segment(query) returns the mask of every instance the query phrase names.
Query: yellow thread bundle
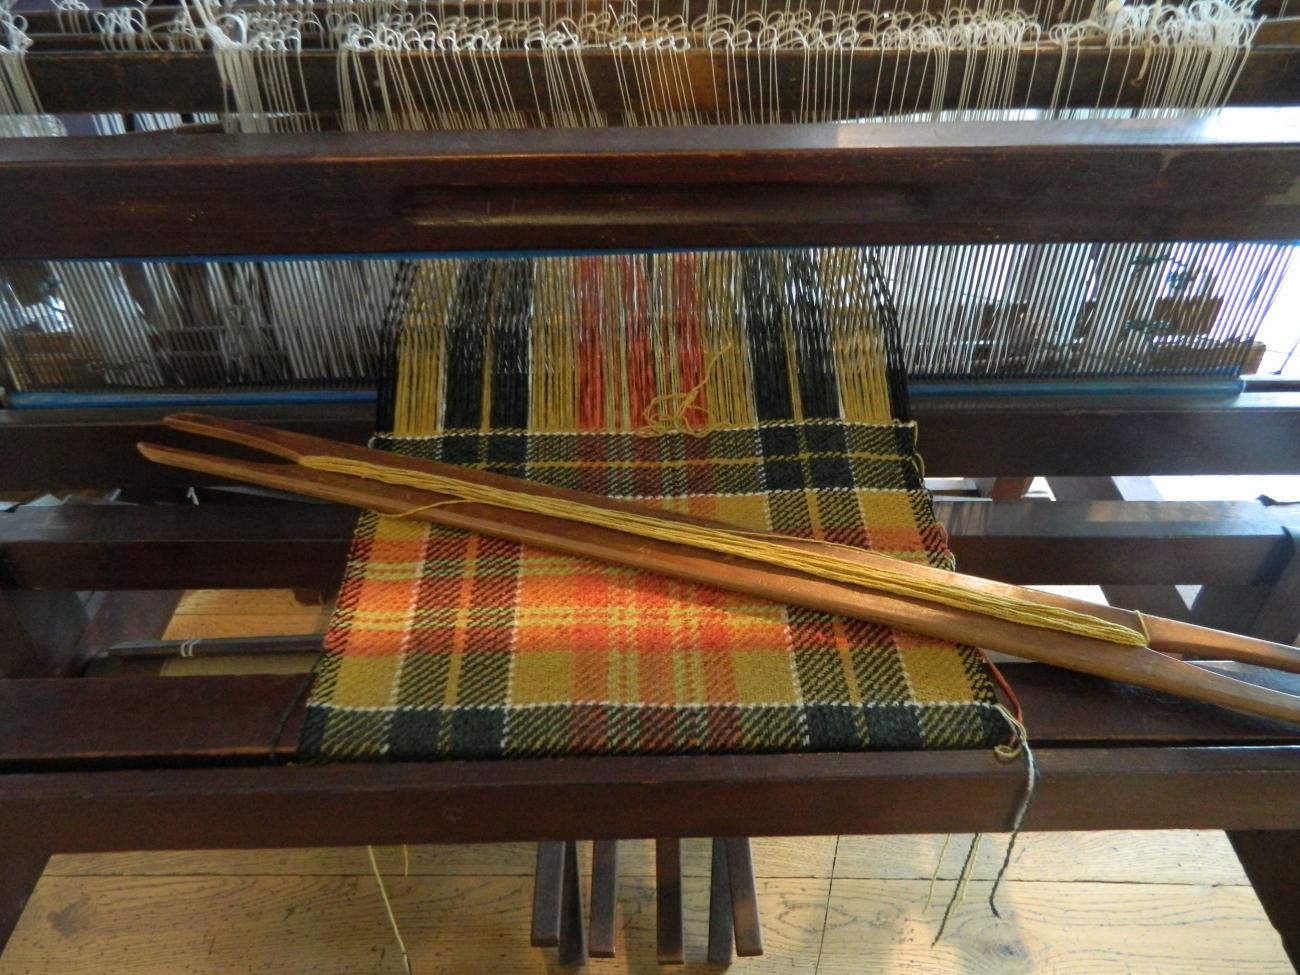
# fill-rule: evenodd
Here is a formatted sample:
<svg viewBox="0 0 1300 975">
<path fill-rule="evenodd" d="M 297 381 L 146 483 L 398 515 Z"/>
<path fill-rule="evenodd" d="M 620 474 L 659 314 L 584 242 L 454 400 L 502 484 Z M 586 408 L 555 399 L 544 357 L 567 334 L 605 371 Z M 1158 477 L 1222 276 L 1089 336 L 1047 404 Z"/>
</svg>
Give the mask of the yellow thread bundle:
<svg viewBox="0 0 1300 975">
<path fill-rule="evenodd" d="M 484 504 L 548 516 L 745 558 L 827 579 L 974 612 L 1004 620 L 1129 646 L 1146 646 L 1147 640 L 1141 632 L 1088 615 L 1057 607 L 977 591 L 958 584 L 943 584 L 922 580 L 909 573 L 789 547 L 752 534 L 676 522 L 649 515 L 602 508 L 574 501 L 481 485 L 456 478 L 332 456 L 311 455 L 298 460 L 305 467 L 448 495 L 469 503 Z"/>
</svg>

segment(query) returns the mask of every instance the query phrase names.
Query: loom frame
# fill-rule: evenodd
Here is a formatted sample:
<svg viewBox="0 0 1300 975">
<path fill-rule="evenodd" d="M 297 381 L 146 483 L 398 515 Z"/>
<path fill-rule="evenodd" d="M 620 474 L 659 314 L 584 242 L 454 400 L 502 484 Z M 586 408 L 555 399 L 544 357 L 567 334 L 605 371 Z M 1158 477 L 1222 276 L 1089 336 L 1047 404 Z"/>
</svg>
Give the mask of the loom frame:
<svg viewBox="0 0 1300 975">
<path fill-rule="evenodd" d="M 324 133 L 242 136 L 150 134 L 119 138 L 30 138 L 0 142 L 0 184 L 12 231 L 0 248 L 6 259 L 113 258 L 588 250 L 988 242 L 1289 240 L 1300 226 L 1295 160 L 1300 141 L 1300 108 L 1236 108 L 1205 118 L 821 125 L 394 133 Z M 80 215 L 76 222 L 47 220 L 49 201 Z"/>
<path fill-rule="evenodd" d="M 1300 238 L 1300 113 L 1284 109 L 1261 131 L 1205 123 L 1048 126 L 1030 133 L 999 122 L 986 129 L 848 132 L 813 126 L 790 132 L 712 131 L 690 138 L 664 131 L 355 138 L 332 132 L 299 140 L 191 136 L 0 143 L 0 199 L 20 232 L 0 241 L 0 259 L 423 250 L 1036 240 Z M 124 632 L 147 638 L 166 616 L 170 591 L 197 583 L 327 586 L 321 555 L 339 551 L 348 519 L 318 506 L 266 507 L 261 515 L 159 504 L 147 508 L 64 508 L 45 518 L 21 512 L 0 531 L 0 668 L 29 678 L 0 681 L 0 945 L 6 940 L 50 853 L 89 850 L 589 838 L 1005 830 L 1024 774 L 980 752 L 584 759 L 524 762 L 284 767 L 301 715 L 301 677 L 160 679 L 134 670 L 68 680 Z M 1300 960 L 1300 906 L 1287 870 L 1300 850 L 1300 731 L 1092 679 L 1025 664 L 1009 668 L 1034 730 L 1044 778 L 1027 829 L 1226 828 L 1292 959 Z M 1005 477 L 1044 474 L 1105 480 L 1117 474 L 1300 471 L 1300 393 L 1284 386 L 1228 398 L 1053 399 L 918 406 L 930 470 Z M 1167 586 L 1198 565 L 1212 587 L 1253 587 L 1261 606 L 1240 628 L 1292 627 L 1300 600 L 1300 551 L 1290 519 L 1256 506 L 1115 531 L 1150 513 L 1122 500 L 1051 512 L 999 508 L 1017 527 L 956 535 L 981 541 L 988 575 L 1010 574 L 1034 539 L 1053 539 L 1059 563 L 1077 545 L 1079 572 L 1108 571 L 1111 585 Z M 135 501 L 178 501 L 183 484 L 130 453 L 136 439 L 158 439 L 158 411 L 66 411 L 41 415 L 0 412 L 0 453 L 25 460 L 0 472 L 0 489 L 124 486 Z M 32 634 L 23 604 L 70 595 L 41 588 L 57 583 L 113 590 L 92 626 Z M 352 440 L 369 433 L 359 413 L 345 408 L 292 416 L 279 409 L 221 411 Z M 320 190 L 336 220 L 292 219 L 268 232 L 265 212 L 291 213 L 304 184 Z M 642 191 L 668 208 L 605 229 L 602 221 Z M 1165 547 L 1164 562 L 1125 574 L 1113 569 L 1154 543 Z M 871 223 L 845 218 L 839 193 L 873 209 Z M 511 221 L 486 218 L 511 201 L 527 203 Z M 609 160 L 640 161 L 631 183 Z M 1007 184 L 1024 189 L 1022 210 L 1008 207 Z M 47 220 L 51 201 L 78 221 Z M 359 206 L 374 220 L 343 222 Z M 444 202 L 450 219 L 423 217 Z"/>
</svg>

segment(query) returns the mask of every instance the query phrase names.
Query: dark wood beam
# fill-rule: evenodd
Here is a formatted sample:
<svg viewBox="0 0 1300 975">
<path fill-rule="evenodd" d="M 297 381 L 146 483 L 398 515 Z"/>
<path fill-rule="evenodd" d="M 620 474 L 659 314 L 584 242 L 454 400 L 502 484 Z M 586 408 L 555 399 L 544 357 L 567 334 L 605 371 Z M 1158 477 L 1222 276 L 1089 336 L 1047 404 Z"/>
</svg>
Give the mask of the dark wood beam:
<svg viewBox="0 0 1300 975">
<path fill-rule="evenodd" d="M 1197 474 L 1291 474 L 1300 469 L 1300 398 L 1293 391 L 1247 392 L 1235 397 L 1122 396 L 976 397 L 965 399 L 918 399 L 911 410 L 921 430 L 919 448 L 933 476 L 1093 476 Z"/>
<path fill-rule="evenodd" d="M 1154 482 L 1149 477 L 1099 477 L 1089 478 L 1055 477 L 1047 479 L 1048 487 L 1056 501 L 1161 501 L 1162 497 Z M 1152 615 L 1185 621 L 1190 613 L 1190 607 L 1181 590 L 1173 584 L 1130 586 L 1109 585 L 1101 587 L 1107 603 Z"/>
<path fill-rule="evenodd" d="M 270 501 L 265 505 L 133 506 L 22 508 L 0 515 L 0 588 L 45 589 L 251 588 L 300 587 L 331 591 L 338 586 L 357 511 L 342 506 Z M 1256 502 L 1061 502 L 1026 500 L 1015 502 L 938 501 L 934 507 L 964 571 L 1009 582 L 1037 584 L 1268 584 L 1287 566 L 1292 547 L 1283 522 L 1270 508 Z"/>
<path fill-rule="evenodd" d="M 1280 240 L 1300 236 L 1300 197 L 1292 191 L 1300 150 L 1300 109 L 1234 109 L 1212 118 L 992 122 L 405 133 L 322 133 L 278 136 L 146 135 L 127 139 L 79 138 L 9 140 L 0 163 L 0 201 L 9 231 L 0 240 L 0 259 L 585 249 L 1021 241 Z M 51 219 L 51 207 L 76 219 Z"/>
<path fill-rule="evenodd" d="M 652 835 L 713 836 L 730 830 L 760 836 L 1007 831 L 1026 779 L 1023 767 L 980 751 L 611 758 L 504 761 L 14 773 L 0 776 L 0 850 L 45 848 L 62 852 L 323 845 L 532 841 L 569 832 L 602 839 Z M 1037 748 L 1040 783 L 1024 828 L 1031 830 L 1179 828 L 1214 829 L 1295 829 L 1300 788 L 1300 747 L 1162 747 Z"/>
<path fill-rule="evenodd" d="M 347 548 L 359 512 L 342 506 L 274 501 L 264 505 L 164 505 L 93 507 L 23 508 L 0 515 L 0 588 L 44 589 L 247 588 L 305 588 L 333 591 L 340 584 Z"/>
<path fill-rule="evenodd" d="M 1300 390 L 1248 391 L 1240 395 L 1186 398 L 1175 396 L 996 396 L 957 399 L 920 398 L 911 410 L 921 429 L 920 449 L 931 476 L 1186 474 L 1286 474 L 1300 471 Z M 149 441 L 194 449 L 194 439 L 161 426 L 161 418 L 172 410 L 157 408 L 0 410 L 0 456 L 23 458 L 23 463 L 0 465 L 0 492 L 122 487 L 154 490 L 167 486 L 187 486 L 212 480 L 149 463 L 136 451 L 136 442 Z M 373 407 L 356 405 L 213 407 L 204 412 L 296 430 L 351 443 L 365 443 L 376 427 Z M 265 455 L 249 453 L 248 458 L 263 460 Z"/>
<path fill-rule="evenodd" d="M 690 16 L 693 9 L 688 0 L 621 0 L 618 9 L 662 17 L 677 15 Z M 132 6 L 149 26 L 161 26 L 172 22 L 186 11 L 173 3 L 161 1 L 140 9 L 128 0 L 109 0 L 104 6 Z M 1073 4 L 1062 4 L 1059 9 L 1045 9 L 1033 0 L 1003 0 L 998 10 L 1017 10 L 1035 17 L 1045 24 L 1054 23 L 1071 13 Z M 949 8 L 942 0 L 893 0 L 879 7 L 882 13 L 943 13 Z M 55 10 L 25 10 L 21 13 L 28 22 L 30 32 L 56 32 L 61 30 L 61 21 Z M 1276 18 L 1285 16 L 1288 5 L 1286 0 L 1258 0 L 1251 9 L 1256 18 Z M 586 12 L 599 14 L 607 11 L 607 0 L 571 0 L 565 8 L 567 15 L 576 18 Z M 499 8 L 491 6 L 491 0 L 463 0 L 456 5 L 456 11 L 467 16 L 496 15 Z M 317 0 L 297 5 L 296 9 L 315 12 L 319 17 L 331 10 L 364 7 L 363 3 L 334 2 L 327 5 Z M 527 17 L 551 9 L 543 0 L 514 0 L 511 9 L 515 16 Z M 436 0 L 417 0 L 406 7 L 412 12 L 427 11 L 442 13 L 444 9 Z M 744 3 L 720 1 L 713 6 L 719 11 L 739 15 L 750 9 Z M 231 9 L 257 10 L 256 3 L 244 0 L 228 4 Z M 768 10 L 786 8 L 792 4 L 774 4 Z M 1256 43 L 1264 43 L 1268 31 L 1262 31 Z M 1174 0 L 1169 6 L 1182 6 L 1185 0 Z"/>
<path fill-rule="evenodd" d="M 663 111 L 665 106 L 678 106 L 689 91 L 689 106 L 707 115 L 730 110 L 729 73 L 762 79 L 778 93 L 766 96 L 792 111 L 802 104 L 835 104 L 845 119 L 873 114 L 889 96 L 896 106 L 931 108 L 935 73 L 907 69 L 911 56 L 905 52 L 871 49 L 853 53 L 786 51 L 764 52 L 696 48 L 675 58 L 676 85 L 629 86 L 619 77 L 635 74 L 634 55 L 606 50 L 584 50 L 582 59 L 590 101 L 598 110 L 620 115 L 628 104 L 636 111 Z M 55 113 L 130 112 L 223 112 L 231 105 L 211 52 L 108 52 L 93 49 L 93 35 L 86 45 L 70 45 L 58 34 L 40 37 L 24 61 L 45 111 Z M 1047 107 L 1056 99 L 1065 106 L 1092 107 L 1099 102 L 1130 109 L 1142 106 L 1146 86 L 1132 81 L 1143 56 L 1141 50 L 1075 49 L 1067 61 L 1072 80 L 1068 92 L 1056 91 L 1062 55 L 1058 47 L 1046 45 L 1034 56 L 1020 55 L 1007 101 L 1025 107 Z M 1250 54 L 1229 97 L 1232 105 L 1275 105 L 1298 89 L 1300 52 L 1289 46 L 1262 46 Z M 528 114 L 554 112 L 560 107 L 537 80 L 543 69 L 536 51 L 503 50 L 492 59 L 500 87 L 515 108 Z M 307 49 L 293 62 L 312 111 L 331 113 L 344 108 L 336 52 Z M 385 52 L 383 69 L 390 80 L 399 72 L 427 88 L 429 63 L 438 74 L 449 69 L 438 63 L 454 56 Z M 961 81 L 970 55 L 958 50 L 950 55 L 945 89 L 937 97 L 945 109 L 961 106 Z M 352 60 L 354 77 L 376 78 L 375 61 L 362 56 Z M 354 83 L 354 103 L 361 97 Z"/>
<path fill-rule="evenodd" d="M 301 696 L 309 674 L 175 678 L 140 677 L 20 680 L 0 682 L 0 768 L 139 766 L 228 763 L 253 764 L 292 759 L 305 706 Z M 1037 745 L 1058 746 L 1176 743 L 1187 745 L 1300 744 L 1300 730 L 1287 725 L 1043 665 L 1011 664 L 1004 669 L 1021 699 Z M 1300 677 L 1279 672 L 1252 672 L 1218 663 L 1214 667 L 1235 674 L 1249 673 L 1279 690 L 1300 691 Z"/>
</svg>

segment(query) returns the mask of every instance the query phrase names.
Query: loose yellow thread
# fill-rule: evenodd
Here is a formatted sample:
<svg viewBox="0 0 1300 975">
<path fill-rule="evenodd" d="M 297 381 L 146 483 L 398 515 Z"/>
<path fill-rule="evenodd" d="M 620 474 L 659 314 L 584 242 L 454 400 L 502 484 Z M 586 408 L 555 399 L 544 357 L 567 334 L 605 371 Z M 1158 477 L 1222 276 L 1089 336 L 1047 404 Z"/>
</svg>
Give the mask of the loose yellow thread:
<svg viewBox="0 0 1300 975">
<path fill-rule="evenodd" d="M 970 850 L 958 878 L 957 886 L 954 892 L 955 903 L 959 906 L 964 902 L 969 882 L 973 875 L 980 845 L 983 839 L 983 833 L 976 833 L 973 838 Z"/>
<path fill-rule="evenodd" d="M 1144 614 L 1140 611 L 1134 611 L 1144 642 L 1144 646 L 1150 646 L 1151 639 Z"/>
<path fill-rule="evenodd" d="M 1028 733 L 1023 723 L 1018 719 L 1003 705 L 997 704 L 996 709 L 1013 730 L 1014 738 L 1014 744 L 998 744 L 993 750 L 996 757 L 1000 760 L 1006 762 L 1014 761 L 1020 756 L 1028 739 Z"/>
<path fill-rule="evenodd" d="M 447 499 L 420 506 L 398 513 L 375 512 L 382 518 L 395 518 L 399 519 L 412 517 L 417 514 L 427 510 L 457 504 L 461 504 L 466 503 L 464 499 L 453 498 L 455 499 Z"/>
<path fill-rule="evenodd" d="M 709 383 L 711 375 L 724 356 L 731 351 L 731 346 L 727 345 L 713 353 L 705 367 L 703 378 L 689 390 L 659 394 L 648 402 L 643 413 L 644 426 L 636 431 L 638 435 L 652 435 L 675 432 L 680 432 L 696 437 L 706 436 L 710 429 L 709 412 L 697 403 L 699 397 Z M 704 418 L 703 423 L 697 426 L 691 422 L 690 411 L 698 411 Z"/>
<path fill-rule="evenodd" d="M 943 842 L 931 876 L 923 911 L 928 911 L 931 906 L 936 885 L 943 865 L 943 861 L 952 838 L 951 834 L 945 834 Z"/>
<path fill-rule="evenodd" d="M 813 576 L 926 601 L 1026 625 L 1095 639 L 1126 646 L 1147 646 L 1143 633 L 1076 611 L 969 589 L 961 585 L 922 580 L 906 572 L 800 549 L 738 531 L 687 524 L 620 510 L 610 510 L 579 502 L 492 487 L 445 476 L 331 456 L 313 455 L 299 459 L 305 467 L 444 494 L 463 501 L 529 512 L 735 556 L 806 573 Z"/>
<path fill-rule="evenodd" d="M 368 846 L 367 850 L 372 870 L 394 938 L 399 948 L 404 970 L 407 975 L 412 975 L 412 969 L 409 954 L 393 911 L 387 888 L 380 873 L 375 855 L 373 846 Z"/>
</svg>

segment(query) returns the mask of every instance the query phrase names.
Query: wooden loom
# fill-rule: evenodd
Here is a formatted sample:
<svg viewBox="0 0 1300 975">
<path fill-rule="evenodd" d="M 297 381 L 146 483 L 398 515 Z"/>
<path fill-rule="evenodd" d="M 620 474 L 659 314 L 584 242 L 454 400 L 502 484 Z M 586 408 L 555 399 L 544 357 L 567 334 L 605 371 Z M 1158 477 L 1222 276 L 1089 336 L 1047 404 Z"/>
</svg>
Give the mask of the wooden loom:
<svg viewBox="0 0 1300 975">
<path fill-rule="evenodd" d="M 155 468 L 134 453 L 139 439 L 184 445 L 161 425 L 163 409 L 0 412 L 0 490 L 123 489 L 128 500 L 166 501 L 192 486 L 206 503 L 24 508 L 0 516 L 0 673 L 0 735 L 0 935 L 7 936 L 50 852 L 291 845 L 1005 830 L 1024 774 L 979 753 L 643 758 L 377 766 L 287 767 L 301 715 L 301 678 L 260 675 L 165 680 L 133 668 L 78 677 L 106 646 L 157 627 L 178 587 L 335 586 L 354 515 L 349 510 L 281 501 L 235 506 L 212 480 Z M 1300 236 L 1300 110 L 1249 108 L 1204 119 L 581 131 L 233 136 L 204 133 L 107 139 L 18 140 L 0 144 L 1 258 L 721 246 L 968 241 L 1283 240 Z M 1300 472 L 1300 389 L 1255 381 L 1237 396 L 1203 399 L 1095 395 L 1068 399 L 1014 397 L 916 404 L 929 472 L 1006 479 L 1048 474 L 1060 500 L 940 505 L 963 570 L 1011 582 L 1105 584 L 1118 604 L 1167 613 L 1173 583 L 1205 586 L 1191 619 L 1286 643 L 1300 628 L 1300 566 L 1294 517 L 1253 504 L 1184 505 L 1131 498 L 1133 474 Z M 1006 667 L 1033 734 L 1043 778 L 1026 829 L 1226 828 L 1293 959 L 1300 958 L 1300 910 L 1288 866 L 1300 852 L 1300 735 L 1295 729 L 1035 665 Z M 134 57 L 55 53 L 31 66 L 49 111 L 123 109 L 217 110 L 221 91 L 202 59 L 156 52 Z M 535 938 L 576 957 L 574 846 L 543 848 Z M 374 429 L 364 407 L 227 409 L 222 413 L 359 443 Z M 1292 104 L 1300 93 L 1300 55 L 1284 43 L 1253 64 L 1236 93 L 1248 105 Z M 673 924 L 674 846 L 662 845 L 661 955 L 681 952 L 680 908 Z M 71 610 L 73 591 L 95 591 L 104 607 L 83 634 Z M 714 850 L 743 879 L 744 846 L 732 842 Z M 592 946 L 612 944 L 612 917 L 593 927 Z M 1275 674 L 1274 686 L 1296 692 L 1300 681 Z"/>
</svg>

